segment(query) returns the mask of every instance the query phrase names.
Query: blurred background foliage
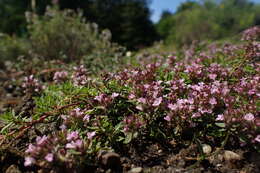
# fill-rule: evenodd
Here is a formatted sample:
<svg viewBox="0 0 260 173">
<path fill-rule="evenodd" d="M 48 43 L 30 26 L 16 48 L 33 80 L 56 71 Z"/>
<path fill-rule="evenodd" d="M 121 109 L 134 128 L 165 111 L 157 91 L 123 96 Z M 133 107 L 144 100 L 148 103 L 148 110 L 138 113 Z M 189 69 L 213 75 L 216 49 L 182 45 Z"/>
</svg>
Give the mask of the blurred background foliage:
<svg viewBox="0 0 260 173">
<path fill-rule="evenodd" d="M 0 65 L 6 60 L 17 60 L 17 58 L 22 56 L 28 59 L 38 57 L 44 60 L 50 60 L 59 59 L 70 62 L 73 61 L 77 62 L 84 60 L 87 67 L 105 68 L 121 62 L 119 57 L 125 54 L 127 50 L 141 50 L 152 45 L 157 42 L 163 43 L 168 46 L 180 47 L 185 45 L 189 45 L 195 40 L 201 41 L 205 40 L 210 41 L 233 38 L 239 33 L 245 29 L 255 25 L 260 25 L 260 5 L 252 3 L 248 0 L 214 0 L 186 1 L 179 6 L 176 12 L 164 11 L 158 23 L 153 23 L 150 18 L 151 12 L 149 8 L 150 0 L 56 0 L 0 0 L 0 34 Z"/>
<path fill-rule="evenodd" d="M 0 19 L 1 17 L 0 32 L 22 35 L 27 35 L 26 26 L 26 21 L 24 16 L 25 12 L 34 10 L 38 15 L 42 15 L 45 13 L 47 5 L 57 4 L 61 10 L 67 9 L 71 9 L 76 11 L 81 10 L 87 21 L 97 23 L 101 29 L 109 29 L 113 34 L 113 42 L 116 42 L 131 49 L 135 49 L 144 46 L 148 46 L 152 44 L 158 36 L 154 26 L 150 18 L 149 2 L 146 0 L 75 0 L 68 0 L 25 0 L 21 1 L 13 0 L 0 0 Z"/>
<path fill-rule="evenodd" d="M 167 43 L 174 43 L 181 46 L 185 44 L 191 44 L 193 40 L 217 40 L 225 38 L 234 36 L 249 27 L 260 24 L 260 4 L 255 4 L 247 0 L 220 0 L 216 1 L 212 0 L 203 0 L 198 2 L 192 1 L 188 1 L 180 5 L 175 14 L 168 11 L 164 12 L 160 20 L 156 25 L 157 30 L 162 39 L 165 39 Z"/>
</svg>

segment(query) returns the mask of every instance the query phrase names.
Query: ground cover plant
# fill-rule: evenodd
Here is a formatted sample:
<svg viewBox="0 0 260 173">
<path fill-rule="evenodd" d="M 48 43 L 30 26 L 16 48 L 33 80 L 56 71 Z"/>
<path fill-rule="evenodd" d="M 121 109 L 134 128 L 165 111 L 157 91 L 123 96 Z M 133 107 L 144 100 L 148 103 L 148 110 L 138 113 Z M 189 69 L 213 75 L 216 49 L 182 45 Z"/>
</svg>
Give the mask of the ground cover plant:
<svg viewBox="0 0 260 173">
<path fill-rule="evenodd" d="M 36 71 L 32 69 L 19 73 L 15 69 L 22 69 L 28 66 L 11 66 L 8 72 L 14 70 L 16 74 L 9 74 L 12 80 L 5 79 L 6 85 L 1 93 L 6 99 L 8 95 L 23 98 L 18 101 L 3 102 L 1 106 L 0 125 L 1 129 L 0 134 L 1 172 L 15 171 L 30 172 L 134 172 L 239 172 L 259 172 L 260 132 L 259 102 L 260 92 L 260 69 L 259 58 L 260 46 L 259 41 L 260 31 L 259 27 L 254 27 L 242 32 L 242 41 L 237 44 L 204 44 L 194 43 L 190 48 L 168 54 L 157 54 L 136 56 L 125 62 L 124 67 L 116 72 L 105 72 L 99 76 L 92 75 L 84 63 L 71 65 L 58 61 L 51 61 L 46 66 L 42 66 Z M 56 68 L 43 69 L 48 65 Z"/>
</svg>

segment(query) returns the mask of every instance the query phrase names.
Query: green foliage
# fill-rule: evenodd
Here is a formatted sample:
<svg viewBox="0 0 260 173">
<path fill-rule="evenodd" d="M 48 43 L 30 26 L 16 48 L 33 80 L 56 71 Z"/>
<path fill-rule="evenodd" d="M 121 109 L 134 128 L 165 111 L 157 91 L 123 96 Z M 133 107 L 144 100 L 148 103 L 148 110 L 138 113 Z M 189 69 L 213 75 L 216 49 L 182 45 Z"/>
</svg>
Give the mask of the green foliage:
<svg viewBox="0 0 260 173">
<path fill-rule="evenodd" d="M 249 27 L 257 24 L 259 19 L 259 5 L 255 5 L 251 3 L 246 0 L 241 1 L 235 0 L 223 0 L 217 3 L 216 1 L 210 0 L 205 0 L 200 3 L 194 2 L 189 1 L 182 4 L 178 9 L 176 13 L 171 15 L 163 16 L 157 25 L 157 30 L 162 37 L 166 39 L 166 43 L 167 42 L 175 43 L 179 45 L 191 44 L 193 40 L 216 40 L 221 39 L 225 37 L 231 37 L 239 33 L 243 30 Z"/>
<path fill-rule="evenodd" d="M 118 43 L 131 49 L 149 45 L 157 38 L 157 34 L 153 25 L 149 18 L 150 17 L 150 13 L 147 0 L 93 0 L 86 0 L 82 1 L 78 0 L 73 1 L 69 0 L 59 0 L 57 4 L 61 10 L 70 9 L 77 11 L 80 9 L 83 11 L 83 16 L 89 21 L 97 23 L 102 29 L 108 29 L 112 32 L 113 36 L 112 41 Z M 37 0 L 33 8 L 30 0 L 26 0 L 17 2 L 14 0 L 0 0 L 0 19 L 1 17 L 0 32 L 6 32 L 12 34 L 27 35 L 25 13 L 28 13 L 25 11 L 32 11 L 39 15 L 43 15 L 46 10 L 46 7 L 54 3 L 50 0 Z M 64 26 L 60 32 L 66 32 L 68 29 Z M 69 24 L 65 26 L 69 26 Z"/>
<path fill-rule="evenodd" d="M 26 9 L 28 9 L 30 2 L 29 0 L 18 1 L 14 0 L 0 0 L 0 20 L 1 18 L 0 27 L 0 32 L 2 32 L 10 34 L 16 33 L 20 35 L 25 33 L 26 31 L 26 20 L 24 16 Z"/>
<path fill-rule="evenodd" d="M 0 63 L 2 63 L 5 61 L 15 61 L 20 56 L 24 56 L 28 54 L 27 49 L 28 51 L 29 44 L 28 42 L 21 38 L 18 38 L 14 36 L 10 36 L 5 34 L 0 33 Z"/>
<path fill-rule="evenodd" d="M 46 60 L 57 59 L 61 59 L 63 58 L 67 61 L 76 61 L 81 58 L 85 55 L 89 55 L 94 52 L 105 49 L 109 50 L 111 45 L 109 41 L 110 41 L 110 33 L 107 32 L 102 35 L 99 33 L 97 25 L 88 23 L 85 23 L 80 14 L 76 14 L 68 10 L 64 11 L 60 11 L 53 9 L 48 9 L 44 16 L 35 16 L 30 19 L 32 19 L 31 23 L 28 27 L 30 35 L 30 39 L 32 44 L 32 48 L 35 54 L 42 57 Z"/>
<path fill-rule="evenodd" d="M 44 16 L 39 16 L 34 13 L 27 13 L 28 27 L 28 33 L 29 37 L 20 38 L 15 36 L 11 36 L 4 34 L 0 35 L 0 63 L 2 67 L 5 60 L 13 61 L 17 61 L 19 57 L 24 56 L 24 62 L 19 64 L 27 66 L 30 65 L 35 68 L 39 62 L 42 66 L 42 61 L 47 62 L 51 60 L 60 60 L 64 62 L 71 62 L 75 64 L 80 62 L 86 66 L 90 72 L 96 73 L 97 72 L 105 69 L 108 71 L 114 70 L 115 66 L 122 63 L 121 58 L 126 49 L 110 41 L 112 36 L 109 30 L 100 31 L 97 24 L 93 23 L 87 23 L 83 18 L 81 13 L 75 13 L 70 10 L 61 11 L 56 8 L 48 8 Z"/>
</svg>

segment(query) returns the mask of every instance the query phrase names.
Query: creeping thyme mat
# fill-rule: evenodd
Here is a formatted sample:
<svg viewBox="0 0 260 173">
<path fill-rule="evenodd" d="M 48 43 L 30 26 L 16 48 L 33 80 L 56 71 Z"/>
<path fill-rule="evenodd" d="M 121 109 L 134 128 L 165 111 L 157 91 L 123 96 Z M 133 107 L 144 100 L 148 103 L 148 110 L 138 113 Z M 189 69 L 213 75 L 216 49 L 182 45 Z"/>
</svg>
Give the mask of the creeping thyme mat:
<svg viewBox="0 0 260 173">
<path fill-rule="evenodd" d="M 260 88 L 259 59 L 260 45 L 255 36 L 260 28 L 253 28 L 246 31 L 243 36 L 244 41 L 239 44 L 209 45 L 193 45 L 187 50 L 164 55 L 158 55 L 142 56 L 137 58 L 138 65 L 129 65 L 124 69 L 94 77 L 88 74 L 88 69 L 83 65 L 50 71 L 46 73 L 31 73 L 26 76 L 20 75 L 13 80 L 6 81 L 17 88 L 12 90 L 5 88 L 1 96 L 6 99 L 11 95 L 22 100 L 1 105 L 0 125 L 1 129 L 0 134 L 1 172 L 7 172 L 13 170 L 24 172 L 104 172 L 109 171 L 114 172 L 241 172 L 259 172 L 260 127 L 259 106 Z"/>
</svg>

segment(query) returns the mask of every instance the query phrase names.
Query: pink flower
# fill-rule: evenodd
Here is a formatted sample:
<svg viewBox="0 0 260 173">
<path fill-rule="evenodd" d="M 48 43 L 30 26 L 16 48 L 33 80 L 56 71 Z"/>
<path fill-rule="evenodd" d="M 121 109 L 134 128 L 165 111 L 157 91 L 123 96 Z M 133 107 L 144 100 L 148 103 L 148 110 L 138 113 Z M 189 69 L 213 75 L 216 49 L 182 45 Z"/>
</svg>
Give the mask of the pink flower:
<svg viewBox="0 0 260 173">
<path fill-rule="evenodd" d="M 254 89 L 252 89 L 247 92 L 249 93 L 247 94 L 252 95 L 256 93 Z"/>
<path fill-rule="evenodd" d="M 210 79 L 215 80 L 217 76 L 216 74 L 210 74 L 208 75 Z"/>
<path fill-rule="evenodd" d="M 69 149 L 75 149 L 76 147 L 77 146 L 73 143 L 76 143 L 72 141 L 71 143 L 67 143 L 65 147 Z"/>
<path fill-rule="evenodd" d="M 112 93 L 112 98 L 115 98 L 119 96 L 119 94 L 117 93 Z"/>
<path fill-rule="evenodd" d="M 144 87 L 146 89 L 147 89 L 151 86 L 149 84 L 145 84 Z"/>
<path fill-rule="evenodd" d="M 25 157 L 24 167 L 25 165 L 26 167 L 29 166 L 33 165 L 35 163 L 35 159 L 32 157 Z"/>
<path fill-rule="evenodd" d="M 140 98 L 137 100 L 140 104 L 141 103 L 145 104 L 146 103 L 146 99 L 144 98 Z"/>
<path fill-rule="evenodd" d="M 255 118 L 253 114 L 251 113 L 247 113 L 249 114 L 244 115 L 244 119 L 248 121 L 253 121 Z"/>
<path fill-rule="evenodd" d="M 78 139 L 79 135 L 77 131 L 73 131 L 67 134 L 67 138 L 65 138 L 69 141 Z"/>
<path fill-rule="evenodd" d="M 135 95 L 133 94 L 131 94 L 127 97 L 130 99 L 134 99 L 135 97 Z"/>
<path fill-rule="evenodd" d="M 90 119 L 90 116 L 89 115 L 85 115 L 83 119 L 83 121 L 87 121 L 87 123 Z"/>
<path fill-rule="evenodd" d="M 192 98 L 190 98 L 186 101 L 190 104 L 194 104 L 194 99 Z"/>
<path fill-rule="evenodd" d="M 45 160 L 49 161 L 47 162 L 52 162 L 54 157 L 55 156 L 51 153 L 49 153 L 45 156 Z"/>
<path fill-rule="evenodd" d="M 259 144 L 260 142 L 260 135 L 257 135 L 257 136 L 254 140 L 258 142 Z"/>
<path fill-rule="evenodd" d="M 24 152 L 29 153 L 34 153 L 36 149 L 36 148 L 33 144 L 29 144 L 28 149 Z"/>
<path fill-rule="evenodd" d="M 168 114 L 165 118 L 164 116 L 164 120 L 169 121 L 171 121 L 171 118 Z"/>
<path fill-rule="evenodd" d="M 64 71 L 59 71 L 61 72 L 55 72 L 53 79 L 55 82 L 61 82 L 65 80 L 66 80 L 66 79 L 68 76 L 68 72 Z"/>
<path fill-rule="evenodd" d="M 72 116 L 77 117 L 81 117 L 85 114 L 79 109 L 81 108 L 76 108 L 74 109 L 70 112 L 71 117 Z"/>
<path fill-rule="evenodd" d="M 224 95 L 226 95 L 231 91 L 226 87 L 222 89 L 223 96 Z"/>
<path fill-rule="evenodd" d="M 67 128 L 66 125 L 62 124 L 59 128 L 62 130 L 65 130 Z"/>
<path fill-rule="evenodd" d="M 177 110 L 178 106 L 175 104 L 168 104 L 168 108 L 173 111 Z"/>
<path fill-rule="evenodd" d="M 73 140 L 71 143 L 67 143 L 65 147 L 69 149 L 72 149 L 81 148 L 83 144 L 83 141 L 79 139 L 74 142 Z"/>
<path fill-rule="evenodd" d="M 216 105 L 217 103 L 216 99 L 214 97 L 210 99 L 209 102 L 211 105 Z"/>
<path fill-rule="evenodd" d="M 219 89 L 216 87 L 212 87 L 211 90 L 211 94 L 214 94 L 219 92 Z"/>
<path fill-rule="evenodd" d="M 94 131 L 92 132 L 88 132 L 87 135 L 88 139 L 92 140 L 91 139 L 96 135 L 96 132 Z"/>
<path fill-rule="evenodd" d="M 48 138 L 45 134 L 44 136 L 40 137 L 41 136 L 37 136 L 36 141 L 37 145 L 43 145 L 47 142 Z"/>
<path fill-rule="evenodd" d="M 104 95 L 105 94 L 100 94 L 100 95 L 95 97 L 94 99 L 100 102 L 102 102 Z"/>
<path fill-rule="evenodd" d="M 224 119 L 224 115 L 222 114 L 218 114 L 220 115 L 217 115 L 216 121 L 223 121 Z"/>
<path fill-rule="evenodd" d="M 156 107 L 160 105 L 162 101 L 162 97 L 160 97 L 156 99 L 152 105 L 152 106 Z"/>
<path fill-rule="evenodd" d="M 123 131 L 126 132 L 130 131 L 129 130 L 129 127 L 125 126 L 127 127 L 124 127 Z"/>
<path fill-rule="evenodd" d="M 201 115 L 198 111 L 196 114 L 195 112 L 192 116 L 192 118 L 197 118 L 201 116 Z"/>
</svg>

